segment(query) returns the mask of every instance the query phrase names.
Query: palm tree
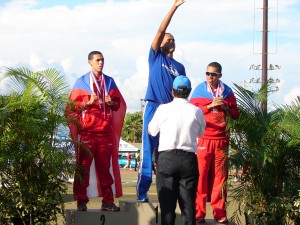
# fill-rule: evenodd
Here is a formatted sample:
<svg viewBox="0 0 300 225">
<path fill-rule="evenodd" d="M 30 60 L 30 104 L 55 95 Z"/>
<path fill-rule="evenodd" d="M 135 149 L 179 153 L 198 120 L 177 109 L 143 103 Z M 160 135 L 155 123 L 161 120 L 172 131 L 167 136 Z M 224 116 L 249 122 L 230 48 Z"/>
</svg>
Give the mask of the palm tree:
<svg viewBox="0 0 300 225">
<path fill-rule="evenodd" d="M 299 140 L 300 129 L 299 100 L 297 105 L 292 106 L 278 107 L 274 111 L 265 112 L 261 107 L 262 97 L 267 85 L 263 87 L 256 93 L 247 90 L 235 84 L 235 89 L 240 112 L 240 118 L 236 121 L 229 121 L 231 131 L 233 131 L 231 146 L 239 151 L 233 157 L 233 162 L 243 167 L 243 171 L 241 184 L 233 190 L 233 200 L 239 204 L 238 210 L 234 212 L 232 219 L 241 224 L 238 214 L 246 213 L 246 219 L 253 218 L 252 224 L 275 224 L 279 225 L 288 224 L 292 220 L 293 208 L 292 203 L 297 195 L 297 191 L 300 190 L 300 179 L 299 175 L 300 161 L 300 144 Z"/>
<path fill-rule="evenodd" d="M 25 68 L 9 69 L 8 67 L 5 78 L 9 79 L 9 88 L 6 96 L 1 96 L 0 107 L 1 120 L 0 131 L 0 179 L 1 183 L 0 194 L 0 220 L 1 224 L 7 224 L 13 221 L 13 218 L 19 218 L 21 224 L 50 224 L 51 221 L 56 221 L 57 214 L 64 214 L 64 206 L 62 198 L 62 194 L 66 192 L 67 188 L 65 181 L 66 177 L 73 173 L 74 169 L 71 159 L 72 155 L 69 145 L 57 147 L 56 133 L 59 126 L 65 124 L 64 110 L 68 94 L 69 93 L 67 83 L 64 78 L 59 72 L 53 69 L 48 69 L 37 72 L 33 72 Z"/>
<path fill-rule="evenodd" d="M 139 112 L 141 111 L 130 114 L 131 113 L 127 113 L 125 117 L 123 126 L 122 131 L 122 137 L 125 141 L 130 142 L 141 142 L 142 138 L 142 122 L 143 124 L 142 117 L 142 112 Z"/>
</svg>

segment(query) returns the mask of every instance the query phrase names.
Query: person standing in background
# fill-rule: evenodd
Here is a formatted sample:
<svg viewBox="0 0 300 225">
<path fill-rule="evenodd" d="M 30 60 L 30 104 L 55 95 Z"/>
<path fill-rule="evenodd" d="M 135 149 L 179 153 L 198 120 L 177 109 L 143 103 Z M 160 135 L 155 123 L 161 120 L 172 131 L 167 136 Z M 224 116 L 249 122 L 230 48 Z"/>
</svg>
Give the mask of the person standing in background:
<svg viewBox="0 0 300 225">
<path fill-rule="evenodd" d="M 126 160 L 127 158 L 127 164 L 122 168 L 125 169 L 129 167 L 131 171 L 132 170 L 131 159 L 131 153 L 127 153 Z"/>
<path fill-rule="evenodd" d="M 178 75 L 185 75 L 185 70 L 184 66 L 173 58 L 173 54 L 175 50 L 175 40 L 172 34 L 165 32 L 177 8 L 185 2 L 184 0 L 175 0 L 169 11 L 163 20 L 156 34 L 151 46 L 148 59 L 149 67 L 149 72 L 148 85 L 145 98 L 146 103 L 145 105 L 143 117 L 142 139 L 141 160 L 136 191 L 137 189 L 137 200 L 144 202 L 148 202 L 149 200 L 147 194 L 148 191 L 152 182 L 152 158 L 154 149 L 157 149 L 158 145 L 159 136 L 151 137 L 148 133 L 148 125 L 152 118 L 156 110 L 159 105 L 171 102 L 173 99 L 172 93 L 171 93 L 173 81 Z"/>
<path fill-rule="evenodd" d="M 204 115 L 206 122 L 206 128 L 203 136 L 198 139 L 198 152 L 197 152 L 199 172 L 199 180 L 196 201 L 196 221 L 199 223 L 205 223 L 206 209 L 206 201 L 210 201 L 213 209 L 213 215 L 216 221 L 224 224 L 229 223 L 226 214 L 226 191 L 225 180 L 226 182 L 228 172 L 227 163 L 229 140 L 230 135 L 226 131 L 226 117 L 229 116 L 233 119 L 237 119 L 239 116 L 236 99 L 231 88 L 224 84 L 220 79 L 222 76 L 222 68 L 220 64 L 216 62 L 212 62 L 207 66 L 206 75 L 206 81 L 198 85 L 195 89 L 190 100 L 190 102 L 201 109 Z"/>
<path fill-rule="evenodd" d="M 156 179 L 158 198 L 161 210 L 161 225 L 174 225 L 176 216 L 175 210 L 178 200 L 182 215 L 182 224 L 187 225 L 196 225 L 195 214 L 195 205 L 196 193 L 199 175 L 198 168 L 197 157 L 195 153 L 197 152 L 197 138 L 203 135 L 206 125 L 202 111 L 197 107 L 191 104 L 187 99 L 191 91 L 191 83 L 187 76 L 177 76 L 174 81 L 172 92 L 174 97 L 173 101 L 169 103 L 160 105 L 154 115 L 148 127 L 149 134 L 155 136 L 160 132 L 159 149 L 159 154 L 157 164 L 157 172 Z"/>
<path fill-rule="evenodd" d="M 137 171 L 137 168 L 141 167 L 140 166 L 140 150 L 138 150 L 135 154 L 135 166 L 134 171 Z"/>
<path fill-rule="evenodd" d="M 104 65 L 104 58 L 102 53 L 98 51 L 91 51 L 88 56 L 88 62 L 91 67 L 91 71 L 77 79 L 77 80 L 70 94 L 69 101 L 66 107 L 66 115 L 72 139 L 74 144 L 76 156 L 76 163 L 80 169 L 75 172 L 74 184 L 73 188 L 74 198 L 77 202 L 77 211 L 87 211 L 87 204 L 90 197 L 103 197 L 101 211 L 118 211 L 121 209 L 114 204 L 114 196 L 118 197 L 122 196 L 122 190 L 120 172 L 118 161 L 118 153 L 120 137 L 126 110 L 126 104 L 113 79 L 102 72 Z M 91 196 L 87 191 L 91 188 L 90 177 L 93 173 L 97 176 L 93 179 L 95 186 L 93 192 L 96 196 Z"/>
</svg>

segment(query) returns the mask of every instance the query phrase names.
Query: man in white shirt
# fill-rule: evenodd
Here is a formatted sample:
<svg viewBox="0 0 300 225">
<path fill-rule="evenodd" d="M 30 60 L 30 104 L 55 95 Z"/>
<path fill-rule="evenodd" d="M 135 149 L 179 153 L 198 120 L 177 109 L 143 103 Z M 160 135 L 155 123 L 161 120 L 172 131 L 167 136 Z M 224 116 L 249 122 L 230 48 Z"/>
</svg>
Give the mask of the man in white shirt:
<svg viewBox="0 0 300 225">
<path fill-rule="evenodd" d="M 154 115 L 148 127 L 148 131 L 151 136 L 155 136 L 160 132 L 159 145 L 158 150 L 159 154 L 157 164 L 157 174 L 156 179 L 158 198 L 160 204 L 161 214 L 161 225 L 174 225 L 176 216 L 175 211 L 178 200 L 182 215 L 182 224 L 189 225 L 195 225 L 195 201 L 198 182 L 198 166 L 196 154 L 197 150 L 197 138 L 203 135 L 206 125 L 202 111 L 197 107 L 189 103 L 188 97 L 192 89 L 190 80 L 185 76 L 180 75 L 176 77 L 173 83 L 172 93 L 174 98 L 172 102 L 160 105 Z"/>
</svg>

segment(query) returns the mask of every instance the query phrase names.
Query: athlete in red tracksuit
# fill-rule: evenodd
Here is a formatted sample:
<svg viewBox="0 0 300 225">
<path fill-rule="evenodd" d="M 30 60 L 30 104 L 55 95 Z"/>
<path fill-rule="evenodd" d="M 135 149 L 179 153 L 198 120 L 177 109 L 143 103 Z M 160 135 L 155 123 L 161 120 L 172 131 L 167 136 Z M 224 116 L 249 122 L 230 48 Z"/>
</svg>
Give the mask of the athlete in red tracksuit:
<svg viewBox="0 0 300 225">
<path fill-rule="evenodd" d="M 122 191 L 120 174 L 118 162 L 118 149 L 121 131 L 126 110 L 126 104 L 113 79 L 102 73 L 104 62 L 104 58 L 101 52 L 93 51 L 88 55 L 88 61 L 91 66 L 91 71 L 79 78 L 76 82 L 70 95 L 71 103 L 67 105 L 67 117 L 69 120 L 69 125 L 76 152 L 76 164 L 80 167 L 80 171 L 76 171 L 74 182 L 74 197 L 77 202 L 77 207 L 78 211 L 87 211 L 86 205 L 90 197 L 103 197 L 101 210 L 110 211 L 118 211 L 121 209 L 114 204 L 114 196 L 119 197 L 122 195 Z M 95 187 L 97 193 L 91 196 L 88 192 L 90 185 L 90 170 L 93 159 L 95 164 L 96 181 L 97 187 Z"/>
<path fill-rule="evenodd" d="M 206 214 L 206 202 L 210 200 L 213 211 L 213 215 L 216 221 L 220 223 L 227 223 L 226 210 L 225 206 L 226 198 L 226 191 L 225 182 L 227 178 L 227 164 L 226 166 L 229 142 L 229 135 L 226 131 L 226 116 L 236 119 L 240 116 L 237 107 L 236 99 L 231 89 L 225 84 L 220 81 L 222 74 L 222 68 L 220 64 L 216 62 L 212 62 L 207 66 L 206 81 L 198 85 L 195 89 L 191 98 L 191 103 L 202 109 L 206 123 L 206 128 L 203 136 L 198 139 L 198 149 L 197 153 L 199 173 L 199 180 L 196 199 L 196 221 L 199 223 L 204 223 Z"/>
</svg>

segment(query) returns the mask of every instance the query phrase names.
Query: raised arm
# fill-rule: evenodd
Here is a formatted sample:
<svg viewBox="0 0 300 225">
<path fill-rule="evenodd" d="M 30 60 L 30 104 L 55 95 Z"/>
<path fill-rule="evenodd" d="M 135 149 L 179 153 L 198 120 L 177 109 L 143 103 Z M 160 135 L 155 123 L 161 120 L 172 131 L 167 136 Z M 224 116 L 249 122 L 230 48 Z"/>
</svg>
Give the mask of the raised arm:
<svg viewBox="0 0 300 225">
<path fill-rule="evenodd" d="M 167 14 L 161 23 L 159 28 L 154 39 L 152 43 L 152 48 L 155 52 L 158 48 L 160 48 L 162 42 L 167 28 L 174 14 L 178 7 L 184 3 L 186 1 L 184 0 L 174 0 L 174 2 L 172 6 Z"/>
</svg>

